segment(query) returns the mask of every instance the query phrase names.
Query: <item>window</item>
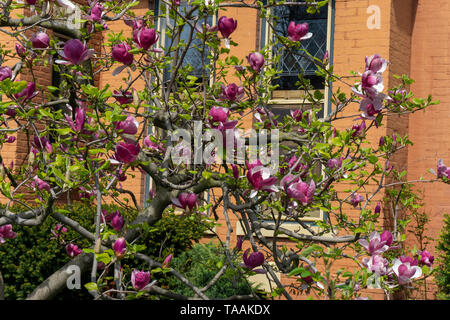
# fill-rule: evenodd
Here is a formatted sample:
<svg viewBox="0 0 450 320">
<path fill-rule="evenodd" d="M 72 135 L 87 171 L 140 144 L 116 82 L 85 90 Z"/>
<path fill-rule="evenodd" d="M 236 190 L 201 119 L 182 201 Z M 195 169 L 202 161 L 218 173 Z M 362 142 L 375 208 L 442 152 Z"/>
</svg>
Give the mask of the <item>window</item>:
<svg viewBox="0 0 450 320">
<path fill-rule="evenodd" d="M 190 65 L 192 69 L 188 74 L 198 78 L 197 82 L 201 82 L 204 72 L 208 73 L 208 69 L 203 70 L 204 66 L 209 65 L 208 54 L 207 52 L 202 53 L 203 48 L 201 39 L 196 38 L 197 29 L 192 30 L 192 26 L 186 23 L 183 28 L 181 33 L 177 37 L 173 38 L 169 37 L 169 33 L 173 30 L 174 19 L 167 19 L 168 13 L 168 7 L 161 6 L 162 11 L 158 21 L 157 28 L 160 33 L 160 47 L 166 50 L 170 47 L 173 48 L 182 43 L 188 43 L 192 33 L 192 41 L 185 55 L 181 66 L 182 68 Z M 190 14 L 189 24 L 190 23 L 201 29 L 202 24 L 206 22 L 198 20 L 198 15 L 195 11 Z M 177 7 L 184 17 L 190 9 L 190 6 L 187 1 L 181 1 L 181 4 Z M 170 75 L 174 66 L 170 64 L 164 71 L 164 83 L 170 80 Z M 183 46 L 177 50 L 171 50 L 170 56 L 174 57 L 182 54 L 185 47 Z M 206 23 L 211 26 L 214 25 L 216 21 L 216 17 L 208 16 Z M 156 7 L 160 6 L 160 2 L 161 1 L 156 1 Z"/>
<path fill-rule="evenodd" d="M 308 23 L 309 31 L 314 35 L 309 39 L 301 42 L 301 48 L 306 50 L 314 57 L 321 59 L 325 53 L 327 49 L 328 11 L 328 7 L 322 8 L 317 14 L 308 14 L 306 6 L 291 6 L 287 5 L 283 6 L 273 7 L 272 14 L 279 18 L 274 31 L 278 34 L 287 37 L 288 24 L 292 21 L 296 23 Z M 278 84 L 281 90 L 296 90 L 295 84 L 298 79 L 298 73 L 302 73 L 311 83 L 315 88 L 322 89 L 325 87 L 321 77 L 318 77 L 315 73 L 317 68 L 312 60 L 304 56 L 301 51 L 293 53 L 285 49 L 279 44 L 273 47 L 273 52 L 281 54 L 281 59 L 277 67 L 278 70 L 282 71 L 280 79 L 274 81 Z"/>
<path fill-rule="evenodd" d="M 293 20 L 296 24 L 306 22 L 309 26 L 309 31 L 314 35 L 309 39 L 301 41 L 301 49 L 296 52 L 288 51 L 280 44 L 275 44 L 270 51 L 270 55 L 281 55 L 280 61 L 274 66 L 281 72 L 279 78 L 274 80 L 273 84 L 278 86 L 270 98 L 268 107 L 275 116 L 280 120 L 289 115 L 291 110 L 301 109 L 303 111 L 309 110 L 313 108 L 318 109 L 317 105 L 313 106 L 306 98 L 305 91 L 298 89 L 299 74 L 303 75 L 303 78 L 309 80 L 313 89 L 322 91 L 324 97 L 320 102 L 322 107 L 318 117 L 326 116 L 328 112 L 329 88 L 325 86 L 323 78 L 316 75 L 317 67 L 313 61 L 303 53 L 303 49 L 313 56 L 321 61 L 326 51 L 329 51 L 330 61 L 332 57 L 332 43 L 333 0 L 330 0 L 328 5 L 319 9 L 318 13 L 312 14 L 307 12 L 306 1 L 287 1 L 284 5 L 271 8 L 271 15 L 278 17 L 272 21 L 263 20 L 261 24 L 261 48 L 276 38 L 276 34 L 286 37 L 289 23 Z M 318 209 L 305 213 L 301 220 L 316 232 L 319 230 L 314 221 L 324 220 L 324 213 Z M 286 221 L 281 224 L 283 228 L 293 231 L 310 233 L 294 222 Z M 292 150 L 287 151 L 281 148 L 279 153 L 287 158 L 295 153 L 296 147 L 287 143 L 282 143 Z M 320 176 L 322 168 L 316 167 L 314 172 Z M 267 235 L 272 234 L 272 230 L 267 230 Z M 268 214 L 272 211 L 268 209 Z M 294 2 L 298 4 L 290 4 Z"/>
<path fill-rule="evenodd" d="M 332 26 L 333 0 L 330 0 L 328 5 L 319 9 L 318 13 L 312 14 L 307 12 L 307 3 L 304 1 L 287 1 L 284 5 L 271 8 L 271 14 L 278 18 L 273 21 L 263 20 L 261 28 L 261 48 L 277 37 L 276 34 L 287 37 L 288 35 L 287 30 L 290 22 L 301 23 L 307 22 L 309 26 L 309 31 L 314 35 L 309 39 L 301 41 L 301 48 L 306 50 L 313 56 L 321 60 L 327 50 L 331 57 Z M 288 51 L 280 44 L 275 44 L 270 53 L 273 55 L 278 54 L 282 57 L 275 67 L 281 72 L 279 79 L 275 79 L 273 83 L 279 87 L 274 91 L 271 97 L 274 103 L 279 103 L 288 100 L 290 104 L 298 104 L 303 103 L 303 92 L 299 90 L 296 84 L 299 79 L 299 74 L 302 74 L 304 78 L 309 80 L 313 88 L 321 90 L 325 95 L 324 99 L 326 102 L 328 90 L 326 89 L 322 78 L 316 75 L 317 68 L 311 58 L 307 57 L 302 50 L 297 50 L 297 52 Z M 297 3 L 295 6 L 289 3 Z M 297 4 L 304 3 L 305 5 Z"/>
</svg>

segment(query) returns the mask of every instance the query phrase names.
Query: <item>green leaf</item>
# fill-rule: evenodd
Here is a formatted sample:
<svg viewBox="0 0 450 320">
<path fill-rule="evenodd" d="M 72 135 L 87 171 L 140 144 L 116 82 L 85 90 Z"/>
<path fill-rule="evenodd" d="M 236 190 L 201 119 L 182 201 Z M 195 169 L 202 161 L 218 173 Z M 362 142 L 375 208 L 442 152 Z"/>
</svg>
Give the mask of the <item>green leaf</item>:
<svg viewBox="0 0 450 320">
<path fill-rule="evenodd" d="M 89 291 L 98 291 L 98 287 L 96 283 L 92 282 L 88 283 L 83 286 Z"/>
<path fill-rule="evenodd" d="M 369 162 L 372 164 L 376 164 L 378 161 L 378 157 L 374 155 L 370 155 L 368 158 Z"/>
<path fill-rule="evenodd" d="M 59 129 L 55 129 L 56 132 L 60 135 L 66 135 L 72 132 L 72 129 L 70 128 L 63 128 Z"/>
<path fill-rule="evenodd" d="M 290 276 L 294 276 L 299 274 L 304 270 L 306 270 L 302 267 L 299 267 L 294 269 L 287 275 Z"/>
<path fill-rule="evenodd" d="M 102 262 L 105 264 L 109 264 L 111 262 L 111 258 L 109 254 L 105 252 L 102 252 L 104 253 L 96 254 L 96 257 L 97 261 Z"/>
<path fill-rule="evenodd" d="M 210 179 L 212 177 L 212 173 L 208 171 L 203 171 L 202 173 L 202 177 L 205 179 Z"/>
</svg>

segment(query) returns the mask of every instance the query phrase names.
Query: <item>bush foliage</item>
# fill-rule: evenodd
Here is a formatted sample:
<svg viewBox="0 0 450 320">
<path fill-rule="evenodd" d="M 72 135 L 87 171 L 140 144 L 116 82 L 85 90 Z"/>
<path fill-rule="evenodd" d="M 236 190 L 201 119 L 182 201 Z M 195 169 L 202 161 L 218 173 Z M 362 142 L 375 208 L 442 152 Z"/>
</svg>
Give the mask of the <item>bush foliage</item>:
<svg viewBox="0 0 450 320">
<path fill-rule="evenodd" d="M 187 278 L 191 283 L 199 288 L 206 286 L 220 270 L 227 259 L 221 247 L 213 243 L 206 244 L 196 244 L 192 249 L 182 253 L 180 256 L 176 257 L 172 260 L 172 267 L 186 275 Z M 224 274 L 220 277 L 218 281 L 205 292 L 207 296 L 213 299 L 217 299 L 226 298 L 235 295 L 245 295 L 251 293 L 251 285 L 239 273 L 238 269 L 228 268 Z M 168 284 L 174 292 L 190 297 L 194 297 L 194 292 L 175 277 L 171 277 Z M 239 261 L 232 261 L 235 266 L 239 264 Z"/>
<path fill-rule="evenodd" d="M 65 245 L 70 242 L 75 243 L 80 248 L 88 248 L 93 244 L 70 229 L 57 240 L 51 232 L 58 222 L 51 216 L 41 225 L 37 227 L 16 226 L 15 230 L 19 235 L 14 239 L 10 239 L 0 247 L 0 268 L 5 284 L 5 300 L 24 299 L 43 281 L 70 260 L 65 249 Z M 145 254 L 160 260 L 162 254 L 172 253 L 176 255 L 192 247 L 192 241 L 197 241 L 203 236 L 206 226 L 200 223 L 200 218 L 192 216 L 180 216 L 170 213 L 164 215 L 149 232 L 145 233 L 136 243 L 146 245 Z M 70 208 L 60 206 L 58 210 L 63 210 L 69 216 L 76 219 L 82 226 L 93 233 L 95 229 L 95 216 L 96 208 L 90 204 L 76 202 Z M 80 290 L 72 290 L 66 289 L 58 295 L 59 299 L 68 299 L 72 298 L 81 299 L 92 299 L 83 286 Z M 131 217 L 134 213 L 114 205 L 105 205 L 104 209 L 109 212 L 118 210 L 126 217 Z M 18 212 L 25 209 L 15 207 L 11 211 Z M 82 279 L 82 284 L 90 281 L 87 279 Z M 124 269 L 128 270 L 128 266 L 124 263 Z"/>
<path fill-rule="evenodd" d="M 435 278 L 438 285 L 438 291 L 437 298 L 444 300 L 450 300 L 450 215 L 445 215 L 444 224 L 441 233 L 440 239 L 437 245 L 437 248 L 439 252 L 439 262 Z"/>
</svg>

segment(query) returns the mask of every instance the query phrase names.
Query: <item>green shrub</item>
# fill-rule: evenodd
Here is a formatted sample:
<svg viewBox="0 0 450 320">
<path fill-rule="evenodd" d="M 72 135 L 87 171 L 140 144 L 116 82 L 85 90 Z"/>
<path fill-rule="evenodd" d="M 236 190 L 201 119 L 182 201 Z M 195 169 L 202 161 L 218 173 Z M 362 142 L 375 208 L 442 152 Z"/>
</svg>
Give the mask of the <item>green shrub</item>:
<svg viewBox="0 0 450 320">
<path fill-rule="evenodd" d="M 70 260 L 66 252 L 64 244 L 56 240 L 50 238 L 53 236 L 51 232 L 58 222 L 50 216 L 40 226 L 30 227 L 14 225 L 13 229 L 18 235 L 15 239 L 8 239 L 4 244 L 0 246 L 0 266 L 5 284 L 5 299 L 9 300 L 24 299 L 33 291 L 35 287 Z M 91 231 L 93 228 L 93 221 L 94 214 L 90 206 L 86 206 L 75 204 L 73 208 L 73 212 L 68 216 L 75 215 L 82 226 Z M 82 248 L 91 244 L 68 227 L 68 231 L 63 237 L 66 241 L 70 241 Z M 66 289 L 59 297 L 75 297 L 79 299 L 86 298 L 84 290 L 70 290 Z M 11 211 L 18 212 L 26 210 L 21 208 L 11 208 Z"/>
<path fill-rule="evenodd" d="M 137 243 L 143 244 L 147 246 L 143 253 L 149 256 L 163 259 L 169 254 L 179 255 L 180 254 L 188 249 L 192 248 L 193 244 L 203 238 L 208 226 L 203 216 L 197 214 L 187 215 L 180 215 L 172 213 L 164 213 L 162 219 L 155 223 L 147 232 L 143 232 Z"/>
<path fill-rule="evenodd" d="M 435 277 L 438 287 L 438 291 L 437 298 L 443 300 L 450 300 L 450 215 L 445 215 L 444 224 L 441 233 L 440 238 L 436 247 L 439 253 L 438 264 Z"/>
<path fill-rule="evenodd" d="M 65 245 L 52 238 L 51 232 L 58 222 L 50 216 L 42 225 L 34 227 L 14 226 L 13 230 L 18 233 L 16 239 L 8 239 L 0 248 L 0 268 L 5 284 L 5 299 L 11 300 L 20 299 L 25 299 L 34 289 L 39 284 L 70 260 L 65 249 Z M 136 244 L 143 244 L 147 247 L 142 253 L 146 254 L 157 260 L 162 260 L 169 252 L 177 255 L 191 247 L 193 242 L 203 237 L 206 226 L 200 222 L 201 218 L 196 215 L 179 217 L 173 214 L 164 214 L 162 219 L 158 222 L 139 238 Z M 79 222 L 83 227 L 92 232 L 95 230 L 95 222 L 96 207 L 85 203 L 75 202 L 70 210 L 64 214 Z M 92 247 L 92 243 L 67 227 L 68 231 L 62 238 L 67 242 L 73 242 L 80 248 Z M 58 299 L 93 299 L 82 285 L 82 290 L 72 290 L 66 289 L 58 295 Z M 116 205 L 107 205 L 103 207 L 109 212 L 118 210 L 131 221 L 137 212 L 125 211 Z M 131 269 L 124 259 L 123 266 L 126 273 Z M 82 280 L 82 284 L 90 282 L 88 274 Z M 17 208 L 9 208 L 16 213 L 27 209 Z M 129 261 L 131 266 L 136 267 L 137 260 Z"/>
<path fill-rule="evenodd" d="M 180 271 L 194 285 L 201 288 L 208 284 L 211 279 L 216 275 L 226 261 L 226 257 L 221 247 L 211 243 L 207 244 L 196 244 L 192 249 L 185 252 L 178 256 L 173 258 L 171 266 L 176 270 Z M 238 270 L 227 269 L 227 270 L 212 287 L 204 293 L 209 297 L 213 299 L 225 298 L 234 295 L 245 295 L 251 293 L 251 288 L 245 279 L 239 276 Z M 191 297 L 194 296 L 194 292 L 177 278 L 171 276 L 167 284 L 169 288 L 175 292 Z M 234 265 L 238 265 L 239 261 L 234 261 Z"/>
</svg>

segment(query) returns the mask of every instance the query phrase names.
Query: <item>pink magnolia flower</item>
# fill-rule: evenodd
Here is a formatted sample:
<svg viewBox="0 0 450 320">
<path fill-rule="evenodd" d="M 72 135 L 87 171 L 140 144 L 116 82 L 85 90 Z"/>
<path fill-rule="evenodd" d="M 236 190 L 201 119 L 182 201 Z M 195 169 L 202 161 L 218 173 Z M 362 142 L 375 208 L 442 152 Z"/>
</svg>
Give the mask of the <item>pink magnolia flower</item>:
<svg viewBox="0 0 450 320">
<path fill-rule="evenodd" d="M 138 290 L 141 290 L 145 288 L 148 284 L 150 280 L 150 272 L 139 271 L 135 269 L 132 271 L 131 278 L 131 282 L 134 288 Z"/>
<path fill-rule="evenodd" d="M 434 260 L 434 256 L 431 256 L 431 253 L 426 250 L 422 250 L 424 251 L 419 251 L 418 253 L 420 257 L 419 263 L 422 265 L 425 265 L 429 267 L 433 264 Z"/>
<path fill-rule="evenodd" d="M 283 189 L 287 190 L 287 188 L 290 184 L 295 183 L 300 181 L 300 177 L 298 176 L 294 176 L 293 174 L 289 174 L 289 173 L 283 177 L 280 181 L 280 185 Z"/>
<path fill-rule="evenodd" d="M 362 260 L 362 264 L 370 271 L 379 275 L 385 275 L 388 273 L 389 269 L 389 261 L 381 256 L 379 255 L 374 255 L 369 258 L 365 258 Z"/>
<path fill-rule="evenodd" d="M 82 253 L 82 250 L 78 248 L 78 246 L 74 244 L 70 243 L 66 246 L 66 250 L 67 254 L 71 257 L 74 257 Z"/>
<path fill-rule="evenodd" d="M 358 242 L 362 246 L 367 250 L 370 255 L 379 255 L 388 250 L 393 242 L 393 238 L 390 232 L 386 230 L 381 235 L 375 231 L 370 234 L 368 240 L 364 239 L 359 239 Z"/>
<path fill-rule="evenodd" d="M 362 121 L 359 125 L 357 124 L 353 125 L 352 128 L 353 133 L 352 134 L 353 137 L 362 137 L 364 135 L 366 127 L 365 121 L 363 119 Z"/>
<path fill-rule="evenodd" d="M 267 129 L 271 128 L 274 126 L 276 127 L 278 124 L 277 120 L 273 118 L 275 115 L 270 111 L 269 111 L 262 107 L 255 107 L 254 117 L 257 122 L 262 123 L 264 124 L 264 128 Z"/>
<path fill-rule="evenodd" d="M 342 162 L 344 159 L 344 157 L 339 157 L 341 158 L 333 158 L 328 160 L 327 163 L 328 168 L 333 169 L 337 169 L 341 168 L 342 164 Z"/>
<path fill-rule="evenodd" d="M 154 142 L 150 139 L 150 136 L 146 136 L 144 139 L 144 146 L 150 149 L 161 152 L 165 150 L 162 144 L 158 144 Z"/>
<path fill-rule="evenodd" d="M 290 184 L 287 188 L 287 194 L 289 197 L 294 199 L 300 201 L 302 205 L 306 206 L 312 202 L 315 190 L 315 183 L 312 179 L 309 185 L 303 181 L 299 180 L 300 181 Z"/>
<path fill-rule="evenodd" d="M 137 120 L 134 116 L 129 115 L 124 121 L 121 121 L 116 124 L 116 130 L 121 130 L 121 133 L 129 134 L 133 135 L 137 133 L 138 131 L 139 126 L 139 122 Z"/>
<path fill-rule="evenodd" d="M 329 52 L 330 51 L 326 50 L 323 56 L 322 61 L 325 65 L 327 65 L 329 61 Z"/>
<path fill-rule="evenodd" d="M 303 177 L 306 175 L 307 175 L 308 166 L 298 161 L 298 159 L 296 155 L 293 155 L 290 159 L 289 157 L 288 164 L 289 168 L 292 168 L 292 171 L 295 172 L 302 172 L 304 173 L 300 176 Z"/>
<path fill-rule="evenodd" d="M 402 263 L 408 263 L 412 266 L 418 266 L 418 262 L 417 259 L 407 256 L 401 256 L 398 258 L 398 260 L 399 258 Z"/>
<path fill-rule="evenodd" d="M 90 59 L 93 54 L 95 50 L 93 49 L 89 49 L 87 45 L 83 43 L 78 39 L 70 39 L 65 43 L 63 51 L 58 51 L 59 55 L 65 60 L 57 60 L 54 62 L 58 64 L 71 65 L 79 65 L 86 61 Z"/>
<path fill-rule="evenodd" d="M 139 144 L 129 143 L 125 142 L 121 142 L 116 145 L 115 152 L 114 156 L 117 161 L 124 163 L 130 163 L 136 160 L 137 157 L 140 151 L 140 147 Z"/>
<path fill-rule="evenodd" d="M 374 212 L 377 214 L 379 214 L 381 211 L 381 204 L 382 203 L 378 202 L 375 208 Z"/>
<path fill-rule="evenodd" d="M 17 235 L 16 232 L 12 231 L 12 225 L 10 224 L 5 224 L 7 225 L 0 226 L 0 244 L 1 244 L 5 243 L 5 239 L 12 239 L 16 238 Z"/>
<path fill-rule="evenodd" d="M 308 31 L 309 27 L 308 23 L 303 23 L 297 24 L 293 21 L 289 22 L 288 31 L 289 38 L 291 41 L 295 41 L 306 40 L 312 37 L 312 33 Z"/>
<path fill-rule="evenodd" d="M 188 207 L 191 212 L 194 209 L 197 203 L 197 196 L 195 193 L 191 193 L 183 192 L 177 197 L 179 198 L 173 198 L 171 199 L 172 203 L 173 204 L 177 207 L 181 208 L 185 210 L 186 210 Z"/>
<path fill-rule="evenodd" d="M 196 25 L 195 28 L 198 33 L 210 32 L 217 32 L 218 30 L 218 26 L 211 26 L 208 24 L 203 23 L 200 25 Z"/>
<path fill-rule="evenodd" d="M 122 237 L 117 239 L 116 239 L 113 245 L 113 249 L 116 256 L 118 257 L 122 257 L 124 254 L 126 250 L 126 242 L 124 237 Z"/>
<path fill-rule="evenodd" d="M 291 110 L 290 113 L 291 117 L 296 121 L 298 122 L 302 121 L 303 117 L 303 113 L 302 110 L 298 109 L 294 110 Z"/>
<path fill-rule="evenodd" d="M 129 104 L 133 102 L 133 96 L 131 92 L 126 92 L 114 90 L 113 92 L 113 96 L 119 104 L 123 105 L 125 104 Z"/>
<path fill-rule="evenodd" d="M 257 52 L 251 52 L 247 58 L 251 68 L 255 71 L 259 73 L 264 65 L 265 61 L 264 57 L 261 53 Z"/>
<path fill-rule="evenodd" d="M 34 82 L 28 82 L 27 87 L 19 93 L 14 95 L 16 99 L 25 101 L 30 100 L 35 97 L 38 93 L 38 91 L 36 91 L 36 86 Z"/>
<path fill-rule="evenodd" d="M 374 92 L 382 92 L 384 88 L 383 81 L 381 74 L 372 72 L 371 70 L 367 70 L 369 71 L 365 71 L 362 75 L 362 79 L 361 84 L 362 88 L 368 90 L 373 93 Z"/>
<path fill-rule="evenodd" d="M 263 273 L 267 272 L 263 269 L 258 269 L 254 270 L 254 267 L 255 268 L 262 265 L 263 264 L 265 259 L 263 253 L 257 251 L 253 252 L 249 255 L 249 249 L 248 249 L 244 252 L 243 256 L 243 260 L 244 264 L 245 267 L 258 273 Z"/>
<path fill-rule="evenodd" d="M 421 276 L 422 274 L 422 270 L 419 266 L 415 265 L 412 265 L 409 261 L 405 262 L 402 262 L 401 259 L 394 259 L 392 269 L 396 276 L 397 276 L 398 282 L 401 285 L 406 285 L 412 282 L 412 280 Z"/>
<path fill-rule="evenodd" d="M 263 166 L 262 162 L 258 159 L 256 159 L 251 162 L 247 160 L 246 161 L 246 166 L 248 170 L 250 170 L 255 167 L 259 166 Z"/>
<path fill-rule="evenodd" d="M 90 15 L 91 20 L 96 22 L 100 22 L 104 13 L 103 14 L 104 9 L 103 5 L 97 2 L 94 5 L 91 10 Z"/>
<path fill-rule="evenodd" d="M 41 151 L 45 149 L 48 153 L 52 153 L 53 149 L 52 145 L 50 141 L 47 137 L 42 137 L 34 136 L 32 144 L 37 150 Z"/>
<path fill-rule="evenodd" d="M 378 54 L 374 54 L 374 55 L 365 58 L 366 65 L 365 70 L 367 71 L 371 71 L 375 73 L 382 73 L 386 70 L 388 63 L 388 61 L 384 59 Z"/>
<path fill-rule="evenodd" d="M 226 86 L 222 85 L 221 87 L 222 91 L 222 95 L 221 98 L 224 99 L 231 101 L 235 101 L 240 99 L 243 97 L 244 93 L 244 89 L 242 86 L 238 86 L 234 83 L 232 83 Z"/>
<path fill-rule="evenodd" d="M 0 68 L 0 81 L 2 81 L 8 78 L 11 79 L 12 77 L 12 70 L 7 66 L 3 66 L 1 67 Z"/>
<path fill-rule="evenodd" d="M 390 90 L 388 93 L 388 95 L 387 100 L 392 103 L 396 105 L 400 105 L 401 103 L 405 102 L 408 92 L 404 89 L 398 89 L 394 90 Z"/>
<path fill-rule="evenodd" d="M 39 177 L 35 176 L 33 179 L 32 185 L 35 189 L 37 185 L 37 188 L 40 190 L 48 190 L 46 191 L 50 192 L 50 185 L 46 182 L 40 179 Z"/>
<path fill-rule="evenodd" d="M 16 137 L 14 136 L 10 136 L 6 135 L 5 138 L 5 143 L 14 143 L 16 141 Z"/>
<path fill-rule="evenodd" d="M 219 18 L 218 23 L 218 28 L 224 38 L 229 38 L 230 35 L 236 30 L 237 26 L 237 20 L 236 20 L 232 18 L 228 18 L 225 16 L 223 16 Z"/>
<path fill-rule="evenodd" d="M 208 115 L 210 116 L 210 126 L 219 130 L 233 129 L 236 125 L 238 121 L 234 120 L 228 121 L 228 117 L 230 113 L 230 109 L 223 107 L 219 107 L 213 106 L 210 110 Z"/>
<path fill-rule="evenodd" d="M 144 27 L 134 31 L 133 36 L 134 41 L 137 45 L 139 47 L 145 49 L 143 50 L 147 50 L 157 42 L 159 38 L 159 35 L 157 34 L 155 29 L 148 28 Z"/>
<path fill-rule="evenodd" d="M 376 117 L 378 113 L 380 113 L 383 108 L 383 103 L 385 96 L 381 94 L 377 94 L 379 95 L 366 97 L 360 102 L 360 109 L 363 113 L 362 114 L 363 118 L 374 120 Z"/>
<path fill-rule="evenodd" d="M 170 265 L 173 255 L 171 254 L 169 254 L 164 260 L 162 264 L 163 269 L 164 268 L 168 268 Z"/>
<path fill-rule="evenodd" d="M 109 214 L 105 209 L 102 209 L 101 222 L 104 223 L 110 223 L 114 215 L 114 213 Z"/>
<path fill-rule="evenodd" d="M 243 236 L 238 236 L 237 239 L 236 245 L 236 249 L 237 251 L 241 251 L 242 249 L 243 240 Z"/>
<path fill-rule="evenodd" d="M 252 192 L 251 197 L 256 195 L 257 191 L 261 190 L 271 192 L 275 192 L 279 189 L 274 185 L 278 180 L 276 177 L 272 176 L 272 172 L 269 168 L 262 166 L 256 166 L 248 170 L 247 174 L 247 178 L 254 190 Z"/>
<path fill-rule="evenodd" d="M 84 126 L 86 118 L 86 111 L 84 107 L 77 107 L 75 111 L 75 121 L 73 121 L 71 117 L 67 115 L 66 114 L 66 119 L 69 124 L 74 131 L 77 132 L 81 132 Z"/>
<path fill-rule="evenodd" d="M 239 169 L 235 164 L 231 164 L 233 177 L 237 180 L 238 178 L 239 180 Z"/>
<path fill-rule="evenodd" d="M 133 32 L 139 29 L 144 27 L 146 25 L 143 17 L 142 16 L 140 17 L 135 17 L 132 19 L 129 17 L 124 19 L 125 24 L 132 27 L 133 28 Z"/>
<path fill-rule="evenodd" d="M 361 195 L 357 193 L 353 193 L 351 197 L 350 202 L 353 206 L 353 207 L 357 207 L 359 203 L 361 203 L 364 199 L 365 198 Z"/>
<path fill-rule="evenodd" d="M 48 47 L 49 45 L 50 39 L 48 35 L 44 32 L 36 32 L 38 33 L 34 34 L 31 40 L 34 49 L 44 49 Z"/>
<path fill-rule="evenodd" d="M 211 116 L 211 121 L 214 122 L 219 122 L 223 123 L 227 121 L 228 117 L 228 116 L 230 112 L 228 108 L 221 107 L 217 107 L 213 106 L 210 110 L 209 113 L 210 118 Z"/>
<path fill-rule="evenodd" d="M 67 233 L 68 229 L 61 224 L 56 224 L 56 225 L 53 231 L 52 229 L 51 232 L 53 234 L 54 238 L 58 238 L 63 233 Z"/>
<path fill-rule="evenodd" d="M 111 220 L 111 224 L 113 228 L 117 231 L 120 231 L 122 228 L 124 224 L 124 219 L 122 215 L 121 215 L 119 211 L 116 211 L 113 215 L 112 219 Z"/>
<path fill-rule="evenodd" d="M 450 167 L 445 166 L 442 159 L 441 158 L 438 162 L 437 167 L 437 178 L 441 178 L 443 177 L 450 178 Z"/>
<path fill-rule="evenodd" d="M 306 276 L 300 277 L 302 281 L 309 285 L 310 285 L 315 282 L 314 281 L 312 275 L 308 275 L 310 276 Z M 314 273 L 313 269 L 309 267 L 308 270 L 309 272 L 313 274 Z"/>
<path fill-rule="evenodd" d="M 130 53 L 131 48 L 127 43 L 123 42 L 123 43 L 115 45 L 112 50 L 112 56 L 114 60 L 123 63 L 123 64 L 128 66 L 132 64 L 134 60 L 134 57 L 132 53 Z"/>
<path fill-rule="evenodd" d="M 23 58 L 26 56 L 27 49 L 22 45 L 20 43 L 16 43 L 15 48 L 17 55 Z"/>
</svg>

